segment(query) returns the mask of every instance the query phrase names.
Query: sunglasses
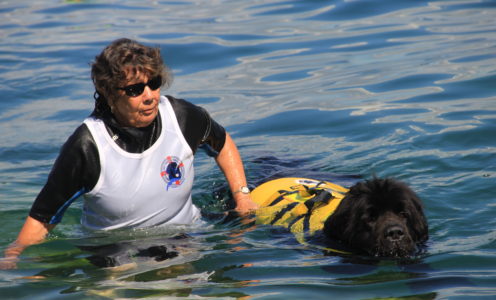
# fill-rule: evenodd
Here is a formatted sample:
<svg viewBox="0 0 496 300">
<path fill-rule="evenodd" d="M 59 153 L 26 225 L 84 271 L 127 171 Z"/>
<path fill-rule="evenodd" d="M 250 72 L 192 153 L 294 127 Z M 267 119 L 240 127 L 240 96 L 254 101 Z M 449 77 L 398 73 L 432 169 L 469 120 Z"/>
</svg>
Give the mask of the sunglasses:
<svg viewBox="0 0 496 300">
<path fill-rule="evenodd" d="M 159 88 L 162 84 L 162 77 L 159 75 L 150 80 L 146 83 L 140 83 L 129 85 L 124 87 L 120 87 L 117 89 L 125 91 L 126 95 L 131 97 L 135 97 L 141 95 L 143 92 L 146 86 L 150 87 L 151 90 L 155 90 Z"/>
</svg>

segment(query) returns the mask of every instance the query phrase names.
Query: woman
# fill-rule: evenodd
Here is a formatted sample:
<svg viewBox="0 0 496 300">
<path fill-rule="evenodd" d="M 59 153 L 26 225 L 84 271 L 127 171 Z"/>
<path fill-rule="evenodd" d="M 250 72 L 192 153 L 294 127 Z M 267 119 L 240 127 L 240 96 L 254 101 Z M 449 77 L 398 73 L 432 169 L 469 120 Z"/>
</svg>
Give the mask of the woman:
<svg viewBox="0 0 496 300">
<path fill-rule="evenodd" d="M 119 39 L 107 46 L 92 65 L 92 79 L 95 86 L 95 107 L 93 112 L 64 144 L 45 185 L 36 199 L 16 241 L 7 248 L 2 264 L 3 268 L 15 267 L 15 260 L 27 246 L 43 241 L 49 231 L 59 223 L 67 207 L 80 196 L 84 196 L 82 226 L 91 230 L 107 230 L 155 226 L 163 224 L 189 224 L 199 217 L 199 212 L 190 199 L 194 175 L 193 162 L 194 153 L 201 144 L 208 147 L 215 157 L 216 162 L 224 173 L 234 197 L 237 211 L 246 212 L 257 207 L 250 196 L 241 159 L 237 148 L 228 133 L 201 108 L 183 100 L 159 95 L 161 86 L 170 86 L 171 77 L 162 60 L 159 49 L 145 46 L 128 39 Z"/>
</svg>

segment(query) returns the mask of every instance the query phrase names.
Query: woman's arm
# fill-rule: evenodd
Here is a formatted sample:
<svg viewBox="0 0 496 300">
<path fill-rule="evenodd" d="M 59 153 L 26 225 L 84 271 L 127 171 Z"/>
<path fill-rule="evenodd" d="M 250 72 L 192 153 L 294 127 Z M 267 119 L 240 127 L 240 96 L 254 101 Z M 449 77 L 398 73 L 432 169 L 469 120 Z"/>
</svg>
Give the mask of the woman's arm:
<svg viewBox="0 0 496 300">
<path fill-rule="evenodd" d="M 49 231 L 51 231 L 55 226 L 55 224 L 49 224 L 43 223 L 33 218 L 28 216 L 17 238 L 14 242 L 10 244 L 4 252 L 4 258 L 0 259 L 0 269 L 9 269 L 16 268 L 16 264 L 20 255 L 28 246 L 42 242 L 45 238 Z"/>
<path fill-rule="evenodd" d="M 226 137 L 224 146 L 216 158 L 216 161 L 220 168 L 223 172 L 228 182 L 230 188 L 232 192 L 239 190 L 243 186 L 247 185 L 243 164 L 238 150 L 234 142 L 231 138 L 229 134 L 226 133 Z M 239 212 L 245 213 L 258 208 L 258 205 L 252 201 L 250 194 L 234 193 L 233 196 L 236 203 L 236 210 Z"/>
<path fill-rule="evenodd" d="M 31 208 L 23 226 L 18 235 L 17 240 L 10 244 L 5 251 L 5 257 L 0 259 L 0 269 L 15 268 L 19 256 L 26 247 L 42 242 L 49 231 L 56 226 L 48 223 L 57 223 L 61 219 L 70 200 L 82 190 L 91 190 L 97 182 L 100 171 L 99 154 L 95 143 L 88 128 L 84 124 L 79 126 L 62 147 L 61 151 L 49 175 L 46 183 L 36 198 Z"/>
</svg>

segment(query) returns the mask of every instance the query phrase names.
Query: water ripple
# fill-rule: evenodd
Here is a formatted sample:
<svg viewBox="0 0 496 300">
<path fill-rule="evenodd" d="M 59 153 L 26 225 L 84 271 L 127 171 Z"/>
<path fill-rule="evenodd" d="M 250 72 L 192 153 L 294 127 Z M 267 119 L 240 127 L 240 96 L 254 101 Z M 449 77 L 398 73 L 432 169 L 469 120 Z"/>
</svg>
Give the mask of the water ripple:
<svg viewBox="0 0 496 300">
<path fill-rule="evenodd" d="M 87 254 L 74 246 L 69 238 L 79 239 L 78 204 L 70 210 L 50 241 L 29 250 L 21 263 L 21 269 L 0 275 L 0 288 L 4 297 L 51 298 L 59 296 L 127 298 L 154 297 L 198 297 L 323 298 L 330 293 L 337 298 L 399 297 L 438 298 L 490 297 L 494 294 L 495 232 L 494 179 L 496 175 L 496 92 L 493 85 L 496 79 L 496 7 L 493 1 L 350 1 L 267 0 L 111 1 L 21 1 L 2 1 L 0 24 L 0 99 L 0 217 L 6 220 L 2 246 L 12 241 L 34 198 L 44 182 L 61 144 L 93 107 L 93 93 L 88 64 L 110 40 L 125 36 L 159 47 L 177 79 L 168 93 L 204 106 L 233 134 L 245 159 L 250 180 L 255 181 L 278 172 L 277 167 L 300 174 L 307 168 L 323 174 L 395 176 L 410 183 L 424 200 L 431 229 L 428 253 L 417 262 L 406 266 L 384 261 L 379 265 L 351 262 L 336 256 L 325 256 L 317 249 L 297 243 L 291 235 L 242 224 L 217 224 L 193 234 L 191 249 L 182 261 L 163 265 L 143 264 L 139 270 L 123 272 L 110 278 L 105 272 L 88 265 Z M 226 205 L 214 190 L 224 181 L 208 158 L 198 156 L 198 188 L 194 197 L 204 209 L 221 209 Z M 46 279 L 32 282 L 17 277 L 42 274 Z M 276 158 L 270 164 L 261 166 L 262 157 Z"/>
</svg>

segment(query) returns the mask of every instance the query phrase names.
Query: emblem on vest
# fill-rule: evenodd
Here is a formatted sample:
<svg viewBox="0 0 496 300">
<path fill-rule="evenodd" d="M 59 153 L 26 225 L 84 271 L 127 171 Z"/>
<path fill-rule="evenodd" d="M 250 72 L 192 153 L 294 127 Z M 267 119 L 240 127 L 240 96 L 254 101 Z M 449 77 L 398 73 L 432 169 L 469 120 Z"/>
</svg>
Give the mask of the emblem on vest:
<svg viewBox="0 0 496 300">
<path fill-rule="evenodd" d="M 167 190 L 170 188 L 175 188 L 180 186 L 184 181 L 184 164 L 178 157 L 174 156 L 167 156 L 165 160 L 162 162 L 160 175 L 167 185 Z"/>
</svg>

